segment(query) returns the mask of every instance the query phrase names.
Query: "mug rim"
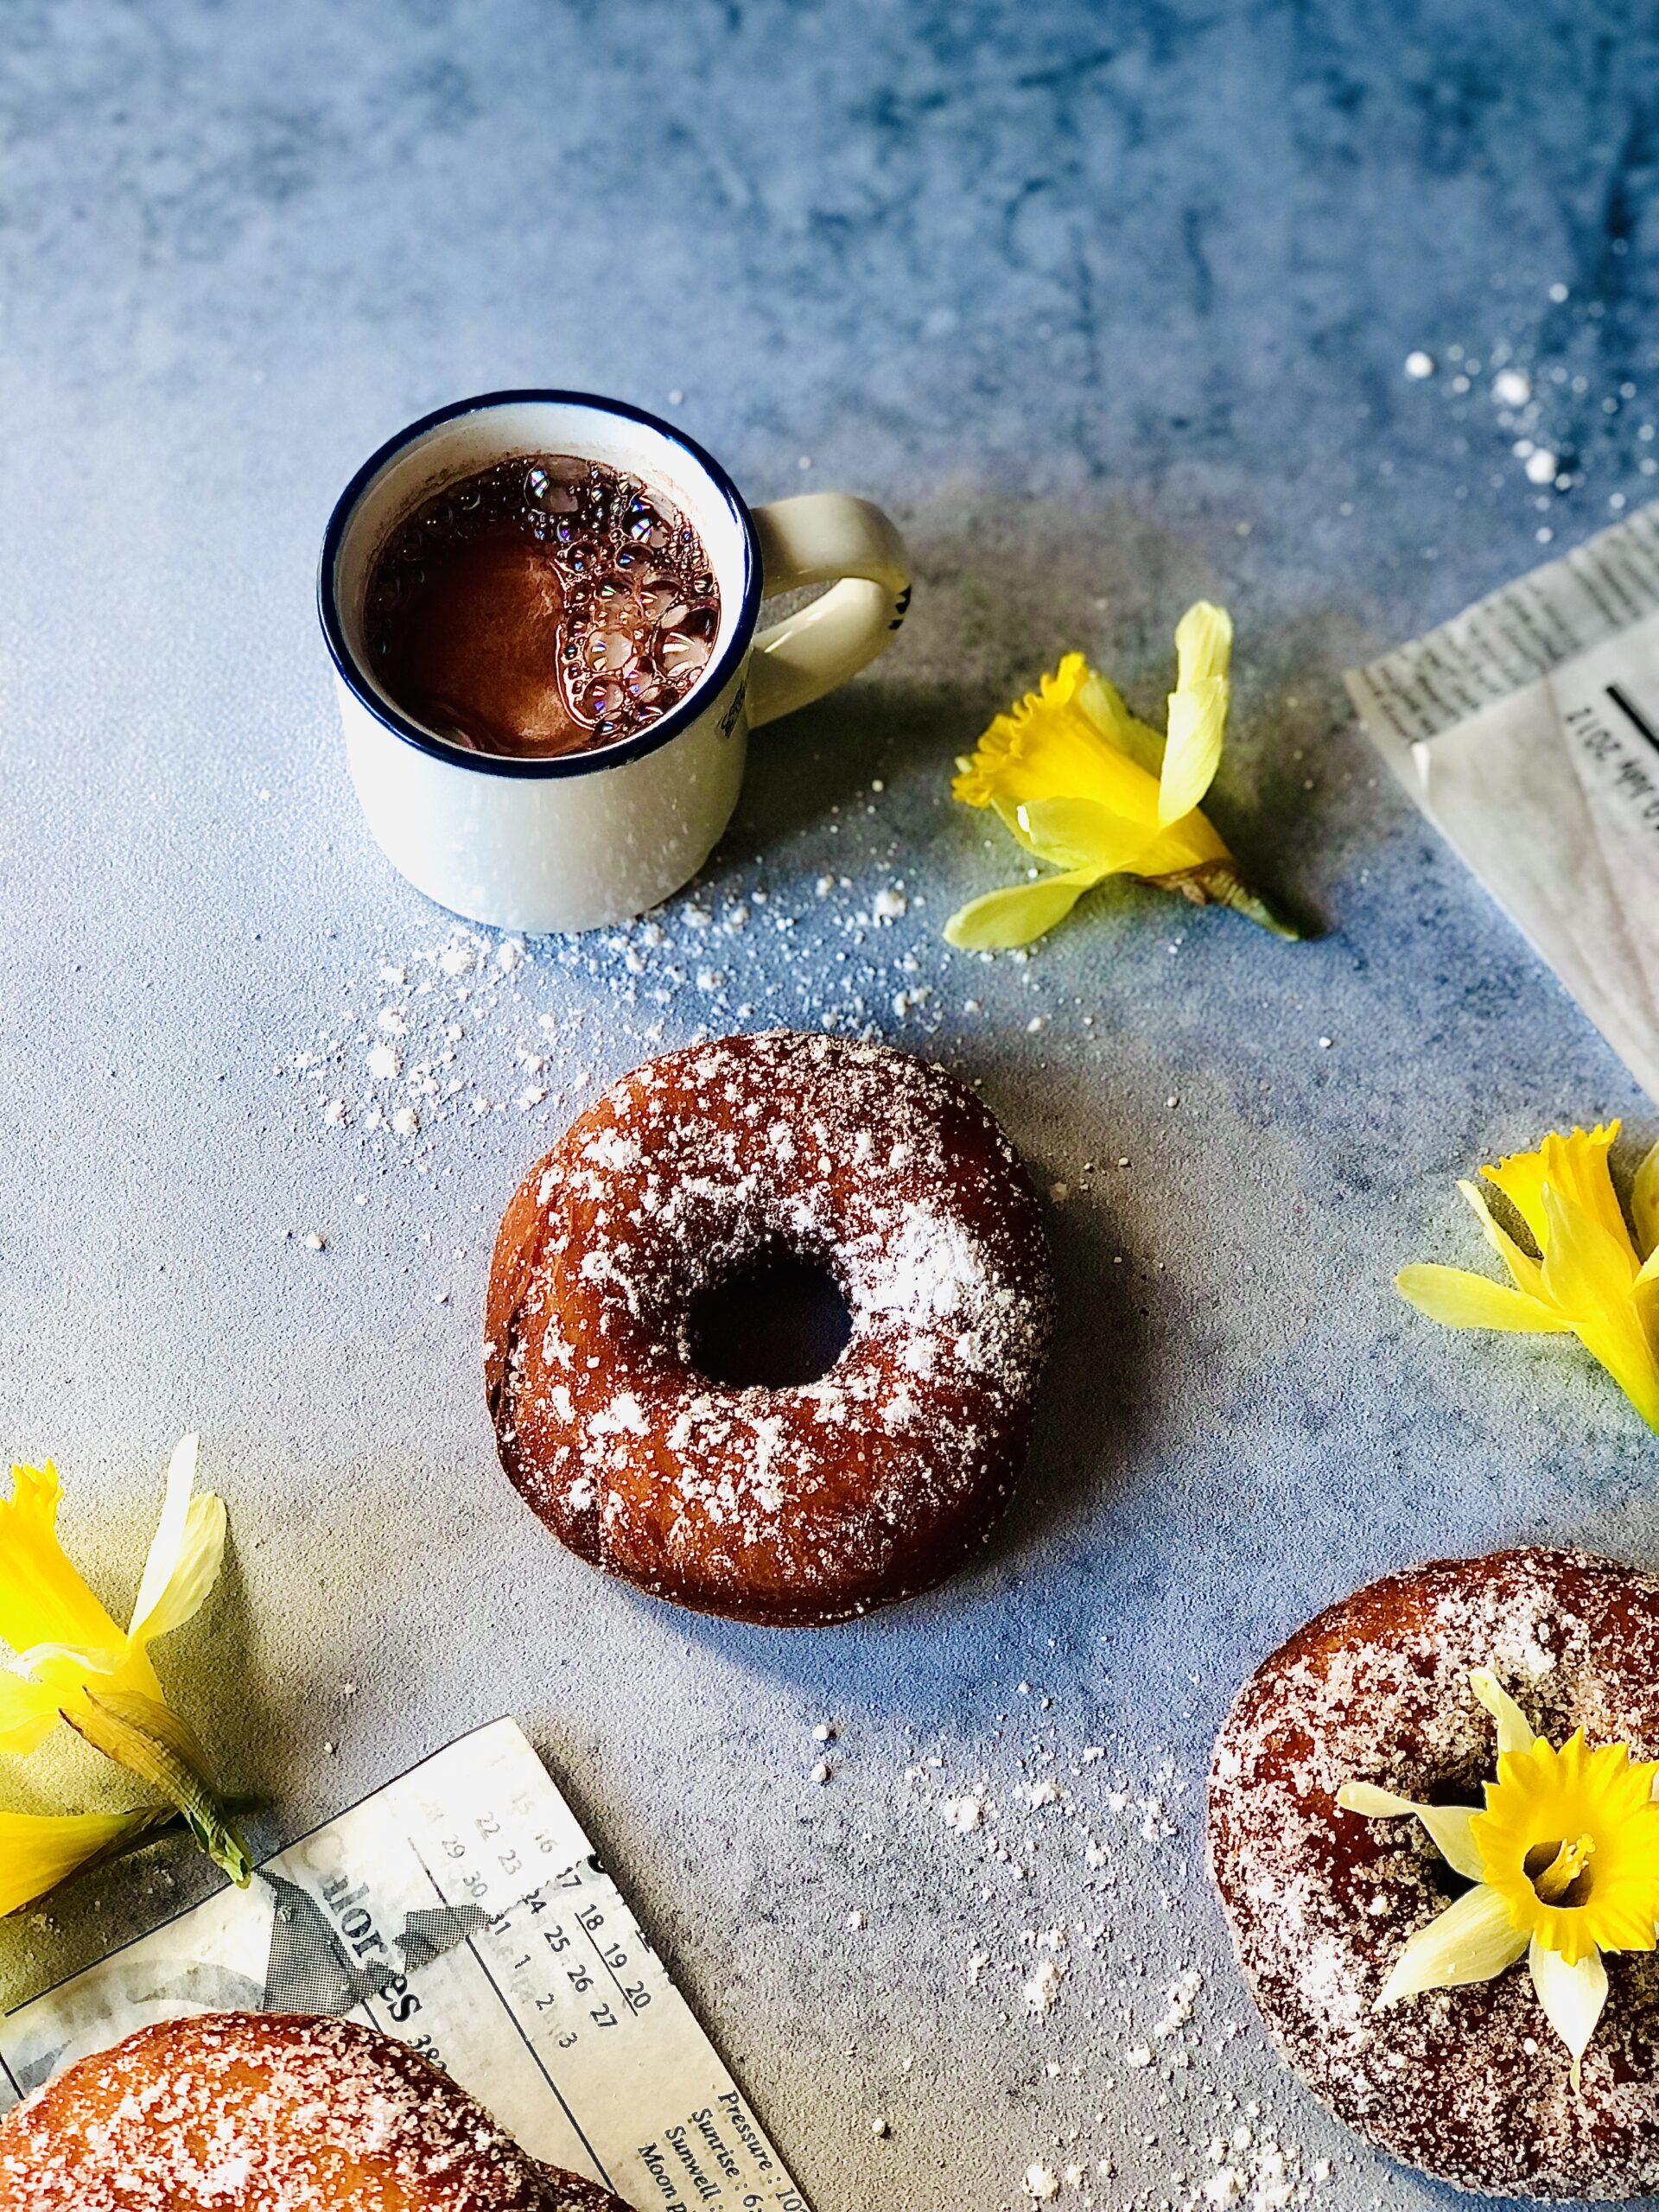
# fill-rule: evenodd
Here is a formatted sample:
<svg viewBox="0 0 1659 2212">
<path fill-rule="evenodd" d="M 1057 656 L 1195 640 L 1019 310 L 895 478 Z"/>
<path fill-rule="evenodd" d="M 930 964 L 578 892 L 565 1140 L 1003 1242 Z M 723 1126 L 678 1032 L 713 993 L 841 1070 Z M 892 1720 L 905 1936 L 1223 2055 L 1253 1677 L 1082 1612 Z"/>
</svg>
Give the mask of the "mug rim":
<svg viewBox="0 0 1659 2212">
<path fill-rule="evenodd" d="M 600 772 L 645 757 L 684 733 L 706 714 L 749 652 L 763 591 L 760 538 L 751 510 L 726 470 L 700 443 L 676 426 L 629 403 L 588 392 L 557 388 L 511 388 L 480 394 L 436 409 L 408 424 L 381 444 L 354 472 L 332 509 L 323 541 L 317 580 L 318 613 L 334 670 L 363 706 L 392 733 L 422 753 L 461 769 L 519 779 L 542 779 Z M 605 746 L 550 756 L 508 756 L 472 752 L 453 745 L 405 715 L 370 684 L 346 643 L 334 588 L 334 571 L 346 531 L 365 491 L 385 466 L 426 432 L 458 418 L 515 404 L 547 403 L 582 407 L 646 427 L 683 450 L 709 479 L 738 521 L 744 550 L 744 569 L 738 617 L 728 645 L 713 668 L 674 709 L 630 738 Z"/>
</svg>

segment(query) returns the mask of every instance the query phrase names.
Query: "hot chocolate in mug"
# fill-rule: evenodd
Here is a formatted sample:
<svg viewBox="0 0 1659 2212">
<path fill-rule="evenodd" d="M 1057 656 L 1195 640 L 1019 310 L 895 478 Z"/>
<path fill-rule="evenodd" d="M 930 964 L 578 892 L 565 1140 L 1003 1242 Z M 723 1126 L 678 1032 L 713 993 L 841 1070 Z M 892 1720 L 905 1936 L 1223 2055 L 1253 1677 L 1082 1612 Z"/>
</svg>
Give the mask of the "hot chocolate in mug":
<svg viewBox="0 0 1659 2212">
<path fill-rule="evenodd" d="M 894 524 L 873 504 L 842 493 L 805 493 L 750 510 L 723 469 L 689 436 L 645 412 L 601 397 L 554 391 L 509 391 L 463 401 L 417 420 L 373 454 L 344 490 L 327 528 L 319 579 L 320 616 L 334 667 L 350 771 L 372 832 L 391 862 L 423 893 L 465 918 L 524 932 L 572 931 L 620 922 L 658 904 L 693 876 L 726 829 L 740 792 L 748 730 L 823 696 L 876 657 L 900 626 L 911 595 L 906 552 Z M 377 682 L 365 633 L 365 604 L 375 560 L 394 531 L 425 499 L 501 461 L 543 454 L 571 454 L 639 478 L 674 503 L 701 540 L 719 591 L 718 624 L 702 676 L 677 704 L 628 738 L 550 757 L 512 757 L 465 749 L 413 720 Z M 830 588 L 785 620 L 756 633 L 764 597 L 816 584 Z"/>
</svg>

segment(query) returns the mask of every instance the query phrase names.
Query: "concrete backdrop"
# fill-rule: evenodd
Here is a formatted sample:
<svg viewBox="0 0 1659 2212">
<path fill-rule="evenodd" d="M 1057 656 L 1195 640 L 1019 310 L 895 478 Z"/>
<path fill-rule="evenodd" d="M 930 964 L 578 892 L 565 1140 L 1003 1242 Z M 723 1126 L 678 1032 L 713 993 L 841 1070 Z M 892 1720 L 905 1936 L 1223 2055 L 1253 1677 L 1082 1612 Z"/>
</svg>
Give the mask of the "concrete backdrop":
<svg viewBox="0 0 1659 2212">
<path fill-rule="evenodd" d="M 1608 1381 L 1560 1342 L 1442 1333 L 1397 1301 L 1391 1271 L 1413 1256 L 1483 1264 L 1453 1179 L 1560 1122 L 1655 1111 L 1369 755 L 1342 698 L 1340 669 L 1430 624 L 1643 497 L 1659 380 L 1659 59 L 1649 11 L 1612 4 L 1076 5 L 734 0 L 11 4 L 0 47 L 0 1301 L 8 1448 L 62 1465 L 73 1539 L 124 1605 L 175 1435 L 195 1426 L 235 1530 L 225 1591 L 162 1664 L 271 1846 L 482 1719 L 518 1713 L 569 1790 L 819 2209 L 1011 2205 L 1036 2161 L 1075 2204 L 1185 2204 L 1236 2126 L 1243 2188 L 1348 2208 L 1436 2194 L 1356 2145 L 1278 2070 L 1235 1977 L 1201 1863 L 1198 1792 L 1213 1729 L 1242 1675 L 1314 1607 L 1411 1556 L 1548 1535 L 1652 1559 L 1654 1445 Z M 984 1567 L 927 1600 L 849 1629 L 788 1637 L 696 1621 L 597 1579 L 545 1538 L 497 1473 L 477 1373 L 480 1289 L 497 1212 L 523 1168 L 609 1075 L 700 1030 L 829 1019 L 874 1030 L 981 1079 L 1052 1203 L 1064 1318 L 1030 1476 Z M 754 498 L 846 485 L 891 505 L 916 555 L 916 611 L 889 658 L 844 694 L 759 738 L 741 814 L 701 885 L 643 931 L 531 946 L 512 970 L 391 874 L 355 815 L 311 602 L 321 524 L 346 474 L 402 421 L 466 391 L 535 382 L 597 389 L 670 414 L 715 448 Z M 1087 648 L 1151 711 L 1169 683 L 1173 622 L 1201 591 L 1236 612 L 1237 704 L 1213 811 L 1249 863 L 1323 927 L 1302 947 L 1133 888 L 1101 893 L 1027 962 L 949 955 L 938 926 L 959 900 L 1013 877 L 1010 848 L 946 796 L 950 757 L 1065 647 Z M 0 1929 L 0 1985 L 16 1998 L 197 1892 L 207 1878 L 175 1847 Z M 379 1009 L 404 1002 L 450 1097 L 411 1141 L 374 1133 L 365 1058 Z M 1524 365 L 1569 489 L 1530 485 L 1490 389 L 1501 364 Z M 1054 1929 L 1068 1969 L 1052 2012 L 1030 2015 L 1021 1986 Z M 938 1801 L 984 1789 L 983 1827 L 958 1834 Z"/>
</svg>

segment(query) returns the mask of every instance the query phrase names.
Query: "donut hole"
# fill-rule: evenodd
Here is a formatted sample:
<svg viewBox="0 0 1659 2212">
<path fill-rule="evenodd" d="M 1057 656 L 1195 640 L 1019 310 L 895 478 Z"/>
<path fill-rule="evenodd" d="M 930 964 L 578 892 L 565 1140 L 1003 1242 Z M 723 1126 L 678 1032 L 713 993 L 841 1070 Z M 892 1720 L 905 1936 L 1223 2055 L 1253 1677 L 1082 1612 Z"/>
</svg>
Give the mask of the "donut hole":
<svg viewBox="0 0 1659 2212">
<path fill-rule="evenodd" d="M 851 1315 L 836 1277 L 823 1262 L 781 1248 L 767 1248 L 696 1291 L 687 1316 L 687 1341 L 693 1364 L 709 1381 L 728 1387 L 779 1389 L 797 1387 L 817 1381 L 836 1366 L 852 1334 Z"/>
</svg>

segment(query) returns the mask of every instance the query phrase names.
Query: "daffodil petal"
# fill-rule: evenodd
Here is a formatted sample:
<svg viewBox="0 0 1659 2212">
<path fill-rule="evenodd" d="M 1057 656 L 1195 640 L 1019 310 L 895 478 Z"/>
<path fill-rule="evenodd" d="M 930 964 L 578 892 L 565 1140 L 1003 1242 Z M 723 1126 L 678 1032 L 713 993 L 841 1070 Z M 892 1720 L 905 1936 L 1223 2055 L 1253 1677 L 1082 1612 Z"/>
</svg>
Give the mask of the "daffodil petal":
<svg viewBox="0 0 1659 2212">
<path fill-rule="evenodd" d="M 1637 1292 L 1637 1265 L 1627 1230 L 1616 1237 L 1586 1207 L 1546 1183 L 1541 1194 L 1545 1219 L 1543 1279 L 1546 1294 L 1558 1304 L 1587 1351 L 1607 1370 L 1650 1427 L 1659 1430 L 1659 1350 L 1647 1327 Z"/>
<path fill-rule="evenodd" d="M 122 1643 L 121 1632 L 62 1549 L 55 1532 L 60 1482 L 50 1462 L 43 1468 L 14 1465 L 11 1470 L 13 1491 L 10 1500 L 0 1500 L 0 1641 L 17 1651 L 44 1643 L 104 1648 Z"/>
<path fill-rule="evenodd" d="M 149 1550 L 138 1592 L 135 1599 L 129 1635 L 135 1637 L 171 1580 L 181 1551 L 199 1455 L 199 1434 L 192 1433 L 181 1439 L 171 1454 L 167 1472 L 162 1511 Z"/>
<path fill-rule="evenodd" d="M 1476 1702 L 1495 1720 L 1499 1756 L 1529 1751 L 1538 1738 L 1516 1700 L 1504 1690 L 1490 1669 L 1471 1669 L 1468 1681 Z"/>
<path fill-rule="evenodd" d="M 1487 1242 L 1503 1260 L 1516 1287 L 1527 1295 L 1538 1296 L 1541 1284 L 1541 1262 L 1524 1251 L 1497 1220 L 1478 1185 L 1465 1178 L 1459 1180 L 1458 1189 L 1477 1217 Z"/>
<path fill-rule="evenodd" d="M 130 1656 L 124 1641 L 114 1649 L 91 1649 L 79 1645 L 45 1644 L 34 1645 L 16 1656 L 19 1669 L 38 1680 L 58 1664 L 80 1674 L 111 1678 L 124 1668 Z"/>
<path fill-rule="evenodd" d="M 1503 1897 L 1490 1888 L 1478 1885 L 1407 1942 L 1375 2004 L 1377 2011 L 1427 1990 L 1465 1986 L 1493 1979 L 1520 1958 L 1528 1948 L 1529 1936 L 1511 1926 Z"/>
<path fill-rule="evenodd" d="M 1571 1332 L 1571 1325 L 1554 1308 L 1537 1298 L 1474 1273 L 1440 1265 L 1421 1263 L 1403 1267 L 1395 1277 L 1395 1287 L 1410 1304 L 1432 1319 L 1450 1326 L 1482 1328 L 1524 1332 Z"/>
<path fill-rule="evenodd" d="M 1637 1249 L 1645 1260 L 1643 1276 L 1649 1276 L 1655 1262 L 1659 1260 L 1659 1143 L 1656 1143 L 1645 1156 L 1637 1172 L 1630 1192 L 1630 1211 Z"/>
<path fill-rule="evenodd" d="M 958 910 L 944 925 L 946 941 L 965 950 L 1005 950 L 1029 944 L 1065 918 L 1083 893 L 1099 880 L 1098 870 L 1090 868 L 1052 876 L 987 894 Z"/>
<path fill-rule="evenodd" d="M 1198 601 L 1187 609 L 1175 632 L 1178 662 L 1177 690 L 1184 690 L 1198 683 L 1228 676 L 1233 638 L 1233 624 L 1228 611 L 1211 601 Z"/>
<path fill-rule="evenodd" d="M 149 1551 L 129 1633 L 130 1641 L 139 1645 L 183 1624 L 197 1612 L 217 1580 L 226 1541 L 226 1517 L 221 1500 L 212 1495 L 192 1498 L 200 1439 L 194 1433 L 181 1440 L 170 1459 L 163 1514 Z"/>
<path fill-rule="evenodd" d="M 35 1749 L 58 1723 L 57 1700 L 51 1688 L 18 1671 L 0 1669 L 0 1754 L 23 1756 Z"/>
<path fill-rule="evenodd" d="M 1135 872 L 1149 880 L 1160 880 L 1217 861 L 1233 865 L 1228 849 L 1203 811 L 1196 808 L 1158 832 L 1137 863 Z"/>
<path fill-rule="evenodd" d="M 1230 690 L 1225 677 L 1211 677 L 1170 695 L 1168 702 L 1168 733 L 1160 782 L 1158 816 L 1160 826 L 1167 826 L 1197 808 L 1208 791 L 1221 760 Z"/>
<path fill-rule="evenodd" d="M 1160 827 L 1172 823 L 1197 807 L 1211 784 L 1221 757 L 1230 696 L 1228 674 L 1233 626 L 1224 609 L 1201 601 L 1187 611 L 1176 632 L 1178 669 L 1176 689 L 1169 695 L 1166 739 L 1160 780 L 1158 818 Z"/>
<path fill-rule="evenodd" d="M 1597 1313 L 1627 1301 L 1639 1265 L 1622 1217 L 1616 1236 L 1590 1208 L 1548 1182 L 1540 1194 L 1546 1229 L 1541 1241 L 1545 1293 L 1569 1316 Z"/>
<path fill-rule="evenodd" d="M 1445 1860 L 1456 1872 L 1477 1882 L 1483 1878 L 1483 1864 L 1468 1827 L 1476 1808 L 1465 1807 L 1423 1805 L 1370 1783 L 1349 1782 L 1339 1787 L 1336 1801 L 1342 1809 L 1372 1817 L 1415 1816 L 1427 1831 Z"/>
<path fill-rule="evenodd" d="M 1132 715 L 1115 687 L 1088 664 L 1076 691 L 1076 703 L 1103 737 L 1129 757 L 1141 769 L 1155 779 L 1159 772 L 1165 746 L 1163 736 Z"/>
<path fill-rule="evenodd" d="M 155 1810 L 141 1809 L 130 1812 L 62 1815 L 39 1815 L 8 1810 L 0 1811 L 0 1915 L 10 1913 L 51 1891 L 79 1865 L 156 1821 Z"/>
<path fill-rule="evenodd" d="M 1053 865 L 1068 869 L 1094 868 L 1100 875 L 1120 872 L 1139 872 L 1139 863 L 1153 842 L 1143 825 L 1116 814 L 1101 803 L 1084 798 L 1058 798 L 1031 802 L 1019 810 L 1020 825 L 1033 852 Z"/>
<path fill-rule="evenodd" d="M 1535 1936 L 1529 1947 L 1529 1965 L 1537 1998 L 1551 2026 L 1571 2054 L 1573 2085 L 1580 2088 L 1582 2057 L 1600 2018 L 1609 1992 L 1605 1967 L 1599 1951 L 1593 1951 L 1571 1967 L 1557 1953 L 1545 1948 Z"/>
</svg>

